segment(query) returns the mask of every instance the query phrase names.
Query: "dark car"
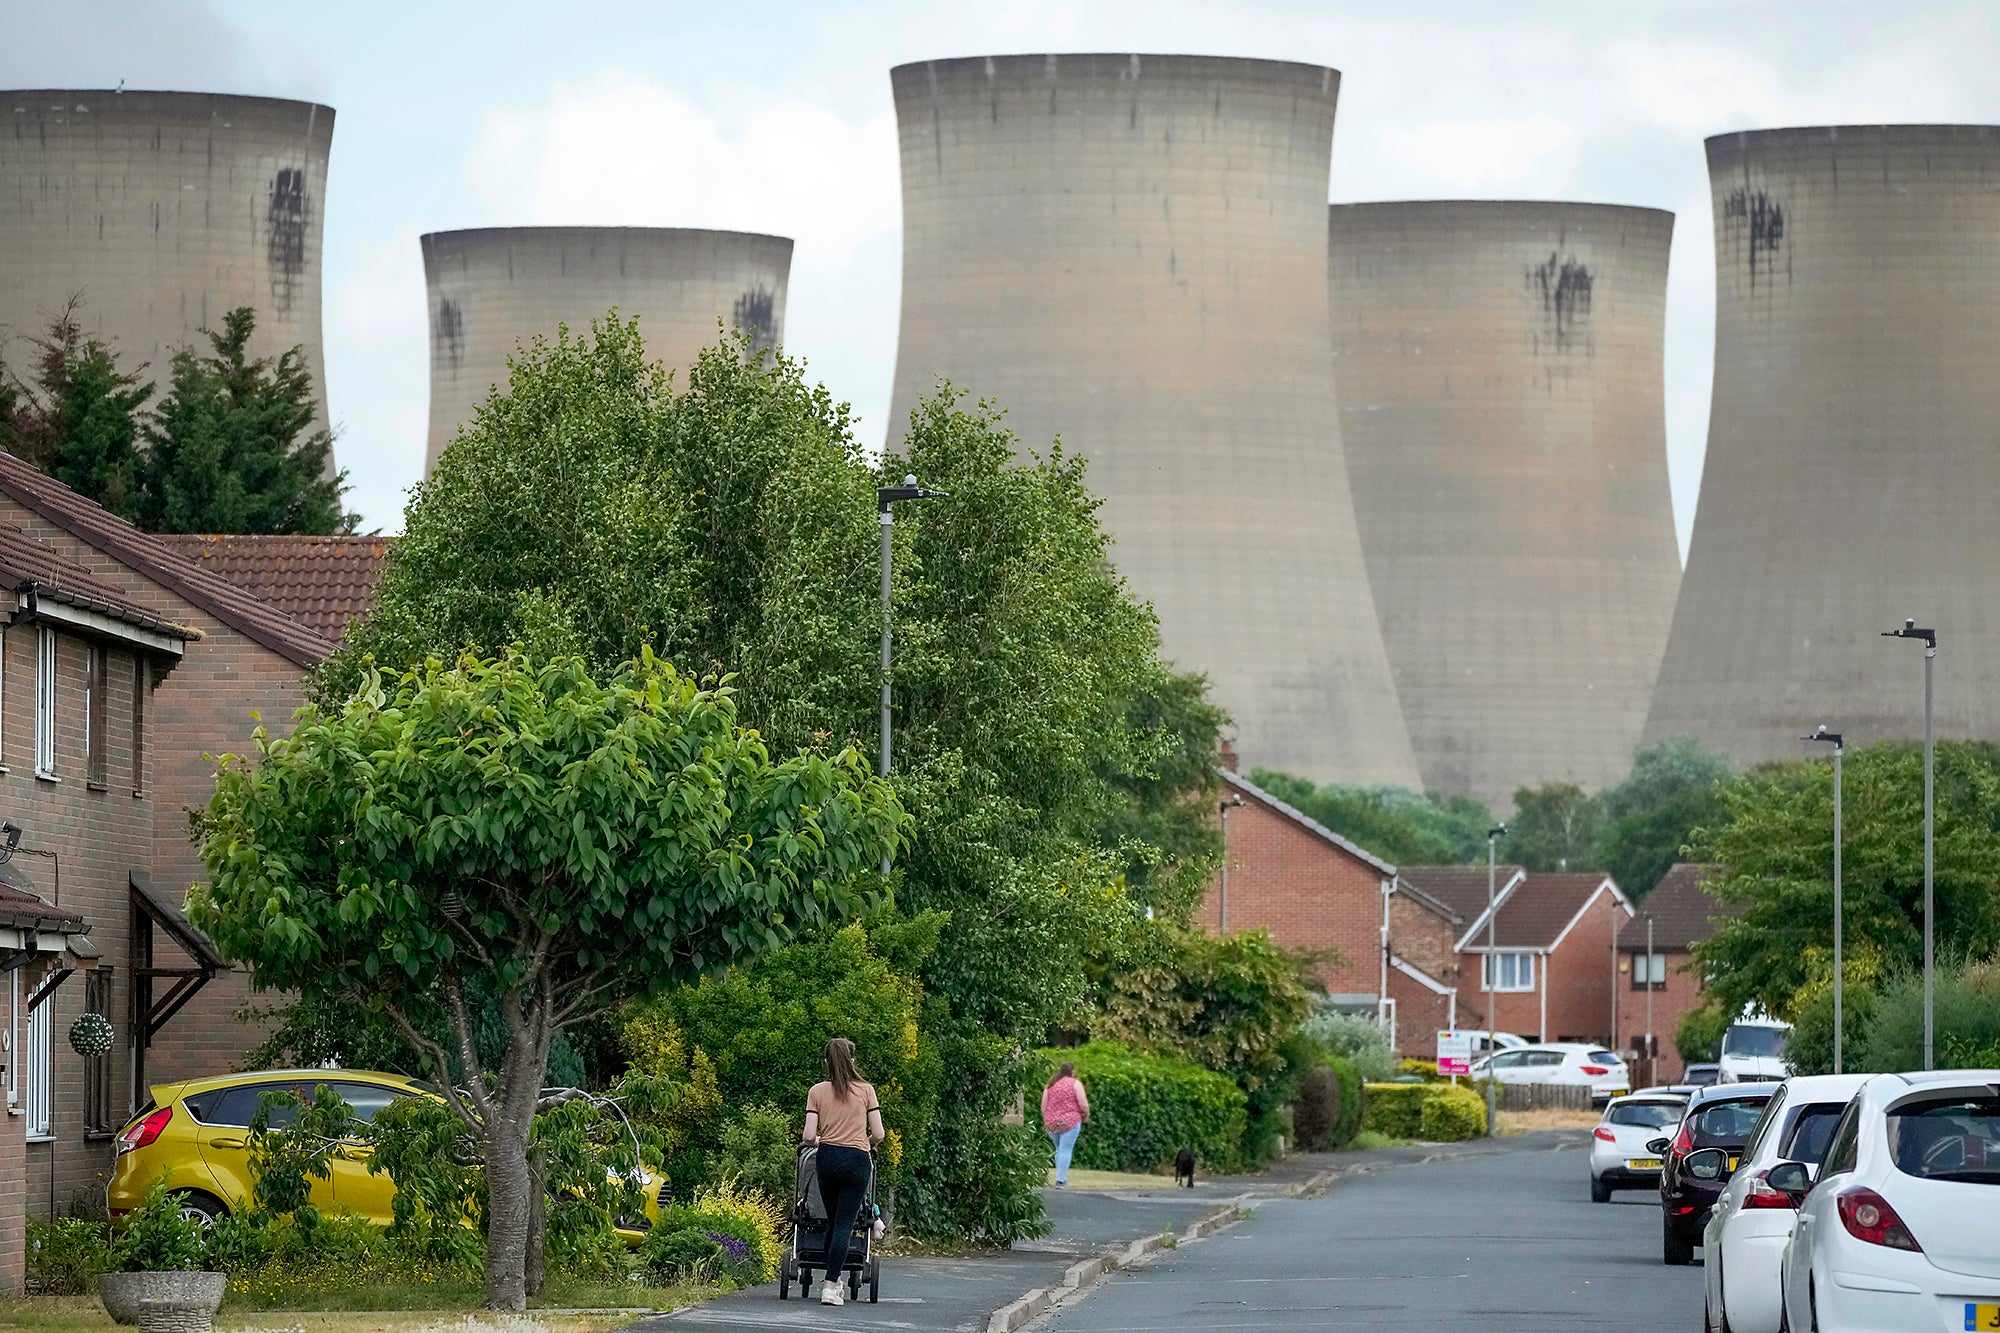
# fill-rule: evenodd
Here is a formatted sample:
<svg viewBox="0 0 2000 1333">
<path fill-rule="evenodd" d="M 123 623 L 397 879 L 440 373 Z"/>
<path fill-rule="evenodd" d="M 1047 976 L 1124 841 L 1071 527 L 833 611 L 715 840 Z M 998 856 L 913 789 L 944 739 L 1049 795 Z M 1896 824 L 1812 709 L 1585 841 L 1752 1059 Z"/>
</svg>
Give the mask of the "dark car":
<svg viewBox="0 0 2000 1333">
<path fill-rule="evenodd" d="M 1659 1186 L 1663 1215 L 1663 1263 L 1670 1265 L 1689 1265 L 1714 1205 L 1726 1184 L 1726 1172 L 1721 1179 L 1697 1180 L 1680 1168 L 1689 1154 L 1699 1149 L 1720 1148 L 1729 1152 L 1731 1170 L 1768 1101 L 1778 1088 L 1776 1083 L 1725 1084 L 1698 1090 L 1689 1100 L 1685 1114 L 1674 1134 L 1646 1145 L 1663 1159 Z"/>
<path fill-rule="evenodd" d="M 1683 1075 L 1682 1083 L 1700 1087 L 1714 1086 L 1719 1080 L 1721 1066 L 1715 1063 L 1696 1063 L 1687 1065 Z"/>
</svg>

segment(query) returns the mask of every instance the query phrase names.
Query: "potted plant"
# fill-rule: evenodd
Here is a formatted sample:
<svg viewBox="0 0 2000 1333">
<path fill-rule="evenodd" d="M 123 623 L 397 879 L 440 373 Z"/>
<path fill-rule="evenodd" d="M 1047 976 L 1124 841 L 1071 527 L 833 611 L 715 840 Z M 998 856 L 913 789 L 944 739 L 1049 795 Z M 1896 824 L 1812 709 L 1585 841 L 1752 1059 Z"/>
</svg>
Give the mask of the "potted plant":
<svg viewBox="0 0 2000 1333">
<path fill-rule="evenodd" d="M 226 1288 L 226 1273 L 206 1271 L 207 1240 L 200 1222 L 182 1212 L 179 1199 L 167 1191 L 164 1176 L 127 1216 L 108 1253 L 108 1270 L 99 1276 L 99 1295 L 108 1314 L 119 1324 L 138 1324 L 143 1305 L 156 1302 L 212 1316 L 220 1304 Z"/>
</svg>

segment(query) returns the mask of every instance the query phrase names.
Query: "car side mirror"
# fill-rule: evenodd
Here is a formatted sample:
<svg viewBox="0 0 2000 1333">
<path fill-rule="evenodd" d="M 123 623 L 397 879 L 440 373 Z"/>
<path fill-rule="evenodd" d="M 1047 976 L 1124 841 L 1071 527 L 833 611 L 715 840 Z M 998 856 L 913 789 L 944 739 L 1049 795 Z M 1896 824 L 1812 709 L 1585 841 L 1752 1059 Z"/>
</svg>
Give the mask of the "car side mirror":
<svg viewBox="0 0 2000 1333">
<path fill-rule="evenodd" d="M 1709 1182 L 1726 1180 L 1730 1174 L 1728 1153 L 1724 1149 L 1710 1148 L 1696 1151 L 1688 1155 L 1682 1163 L 1682 1171 L 1694 1180 Z"/>
<path fill-rule="evenodd" d="M 1648 1153 L 1657 1156 L 1664 1156 L 1671 1146 L 1671 1140 L 1665 1136 L 1649 1140 L 1645 1146 Z"/>
<path fill-rule="evenodd" d="M 1788 1160 L 1771 1168 L 1765 1175 L 1765 1181 L 1771 1188 L 1796 1198 L 1801 1198 L 1812 1189 L 1811 1170 L 1803 1163 Z"/>
</svg>

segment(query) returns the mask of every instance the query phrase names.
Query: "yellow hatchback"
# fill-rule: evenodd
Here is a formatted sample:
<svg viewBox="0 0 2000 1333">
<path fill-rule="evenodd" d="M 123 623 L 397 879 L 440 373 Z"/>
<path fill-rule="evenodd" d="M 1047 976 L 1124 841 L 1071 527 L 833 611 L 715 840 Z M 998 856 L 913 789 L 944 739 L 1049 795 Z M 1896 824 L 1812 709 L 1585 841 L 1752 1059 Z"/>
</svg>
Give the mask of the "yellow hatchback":
<svg viewBox="0 0 2000 1333">
<path fill-rule="evenodd" d="M 357 1122 L 370 1123 L 378 1112 L 398 1099 L 414 1096 L 440 1099 L 433 1086 L 412 1077 L 371 1071 L 314 1069 L 241 1073 L 153 1086 L 151 1100 L 118 1136 L 118 1159 L 107 1193 L 107 1206 L 114 1220 L 131 1211 L 164 1173 L 168 1189 L 181 1197 L 183 1212 L 206 1223 L 249 1205 L 254 1187 L 249 1158 L 249 1127 L 268 1093 L 291 1093 L 309 1104 L 324 1085 L 349 1105 Z M 311 1204 L 327 1214 L 350 1214 L 385 1227 L 393 1218 L 394 1184 L 388 1176 L 368 1173 L 369 1145 L 358 1139 L 337 1146 L 329 1158 L 330 1177 L 312 1182 Z M 643 1186 L 648 1223 L 657 1215 L 660 1177 L 647 1171 Z M 296 1108 L 282 1103 L 271 1107 L 270 1128 L 283 1131 L 293 1120 Z M 620 1234 L 634 1244 L 644 1235 L 641 1230 L 620 1225 Z"/>
</svg>

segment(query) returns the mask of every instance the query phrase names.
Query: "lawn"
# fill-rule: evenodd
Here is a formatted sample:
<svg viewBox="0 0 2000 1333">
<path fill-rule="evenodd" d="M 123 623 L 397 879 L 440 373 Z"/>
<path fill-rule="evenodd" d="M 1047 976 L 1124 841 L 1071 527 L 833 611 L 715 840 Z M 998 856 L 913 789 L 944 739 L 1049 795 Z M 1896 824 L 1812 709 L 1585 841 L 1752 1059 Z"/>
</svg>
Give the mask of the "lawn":
<svg viewBox="0 0 2000 1333">
<path fill-rule="evenodd" d="M 1600 1115 L 1597 1111 L 1554 1109 L 1517 1112 L 1500 1111 L 1495 1129 L 1496 1137 L 1512 1137 L 1531 1132 L 1560 1129 L 1590 1129 L 1600 1121 Z"/>
<path fill-rule="evenodd" d="M 595 1306 L 577 1314 L 573 1305 L 519 1316 L 474 1311 L 478 1291 L 433 1288 L 389 1289 L 375 1287 L 353 1293 L 409 1308 L 360 1310 L 259 1310 L 227 1307 L 214 1320 L 216 1333 L 608 1333 L 660 1309 L 680 1308 L 714 1293 L 712 1289 L 613 1288 L 602 1292 L 564 1291 L 565 1300 L 592 1295 L 632 1299 L 637 1308 L 612 1309 Z M 0 1333 L 110 1333 L 117 1328 L 94 1296 L 50 1296 L 0 1302 Z"/>
<path fill-rule="evenodd" d="M 1172 1176 L 1108 1171 L 1087 1170 L 1072 1168 L 1068 1175 L 1068 1188 L 1075 1190 L 1108 1191 L 1126 1191 L 1158 1188 L 1169 1189 L 1175 1187 Z M 1047 1179 L 1048 1186 L 1053 1188 L 1056 1182 L 1052 1168 Z"/>
</svg>

